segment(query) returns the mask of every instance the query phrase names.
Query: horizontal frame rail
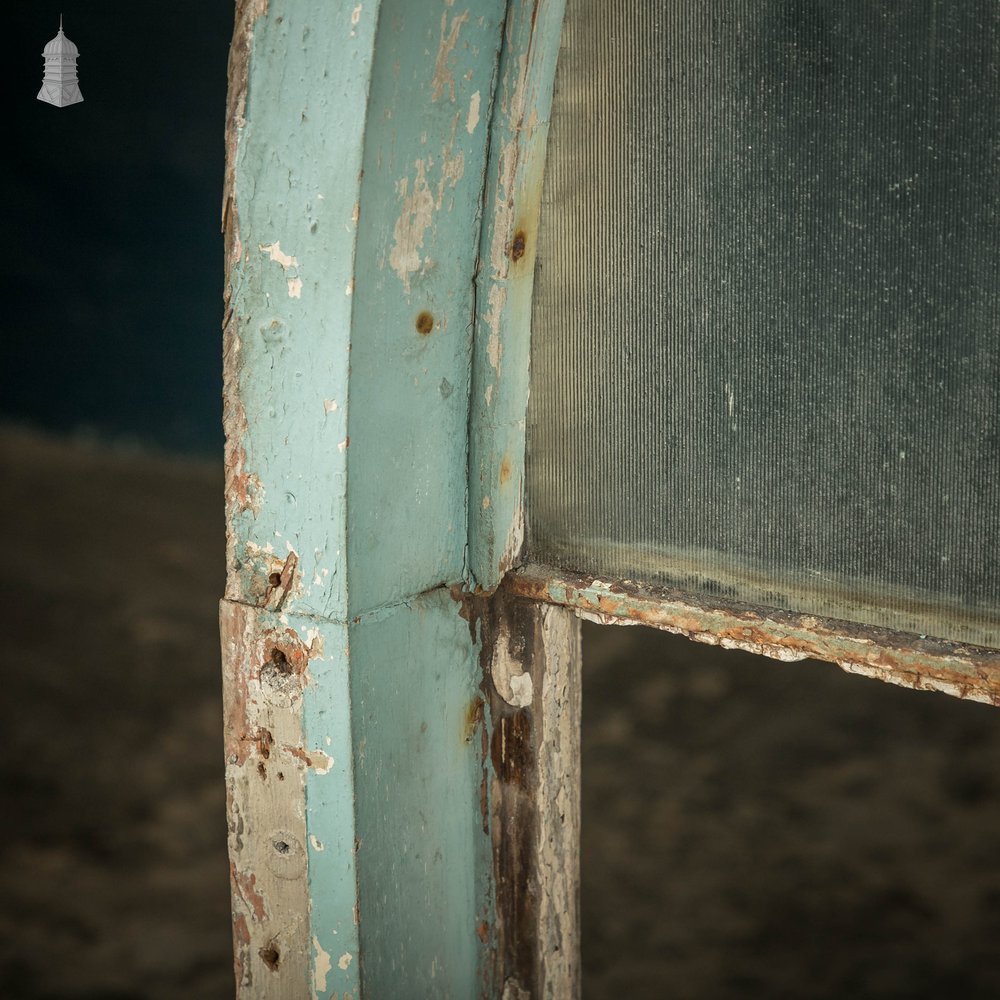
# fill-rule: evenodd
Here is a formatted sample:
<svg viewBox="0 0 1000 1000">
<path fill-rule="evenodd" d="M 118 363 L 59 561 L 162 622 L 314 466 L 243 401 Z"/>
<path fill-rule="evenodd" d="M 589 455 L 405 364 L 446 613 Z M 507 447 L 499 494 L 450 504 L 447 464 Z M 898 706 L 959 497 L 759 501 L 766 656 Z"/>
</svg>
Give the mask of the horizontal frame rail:
<svg viewBox="0 0 1000 1000">
<path fill-rule="evenodd" d="M 604 624 L 645 625 L 683 635 L 700 642 L 738 649 L 785 661 L 813 658 L 833 662 L 848 672 L 919 690 L 937 691 L 985 704 L 1000 705 L 1000 651 L 842 621 L 697 597 L 674 590 L 645 588 L 630 582 L 619 584 L 531 563 L 510 576 L 509 586 L 514 595 L 572 608 L 578 616 Z"/>
</svg>

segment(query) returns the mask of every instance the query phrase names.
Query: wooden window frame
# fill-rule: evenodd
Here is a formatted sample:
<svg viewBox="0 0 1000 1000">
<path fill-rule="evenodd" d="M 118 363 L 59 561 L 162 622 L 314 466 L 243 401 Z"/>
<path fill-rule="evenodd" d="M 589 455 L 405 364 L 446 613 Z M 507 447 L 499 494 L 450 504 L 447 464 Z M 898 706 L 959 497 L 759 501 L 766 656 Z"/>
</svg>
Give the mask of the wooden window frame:
<svg viewBox="0 0 1000 1000">
<path fill-rule="evenodd" d="M 227 585 L 221 607 L 228 811 L 237 994 L 242 997 L 570 997 L 580 995 L 578 912 L 580 617 L 647 624 L 784 659 L 818 656 L 860 673 L 995 703 L 1000 695 L 1000 658 L 991 651 L 759 608 L 701 603 L 687 595 L 621 587 L 521 563 L 524 534 L 524 461 L 532 287 L 549 113 L 565 0 L 439 0 L 238 0 L 229 68 L 224 208 Z"/>
</svg>

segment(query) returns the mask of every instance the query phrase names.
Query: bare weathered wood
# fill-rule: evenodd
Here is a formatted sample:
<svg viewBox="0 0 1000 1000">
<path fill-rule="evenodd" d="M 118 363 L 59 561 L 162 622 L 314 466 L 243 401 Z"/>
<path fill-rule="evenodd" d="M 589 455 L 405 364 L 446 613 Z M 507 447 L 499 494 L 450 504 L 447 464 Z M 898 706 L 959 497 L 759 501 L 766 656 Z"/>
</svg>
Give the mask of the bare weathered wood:
<svg viewBox="0 0 1000 1000">
<path fill-rule="evenodd" d="M 322 639 L 307 623 L 304 631 L 268 612 L 224 600 L 220 606 L 224 672 L 226 772 L 236 985 L 239 995 L 291 999 L 302 996 L 302 984 L 310 980 L 311 953 L 306 820 L 302 807 L 309 768 L 328 771 L 330 758 L 321 748 L 306 747 L 303 720 L 303 691 L 309 681 L 310 662 L 322 653 Z M 358 949 L 345 938 L 347 949 Z"/>
<path fill-rule="evenodd" d="M 568 999 L 579 995 L 579 878 L 580 628 L 575 616 L 566 609 L 513 598 L 503 586 L 492 598 L 479 603 L 482 640 L 483 687 L 488 708 L 489 810 L 492 834 L 496 903 L 494 996 Z"/>
</svg>

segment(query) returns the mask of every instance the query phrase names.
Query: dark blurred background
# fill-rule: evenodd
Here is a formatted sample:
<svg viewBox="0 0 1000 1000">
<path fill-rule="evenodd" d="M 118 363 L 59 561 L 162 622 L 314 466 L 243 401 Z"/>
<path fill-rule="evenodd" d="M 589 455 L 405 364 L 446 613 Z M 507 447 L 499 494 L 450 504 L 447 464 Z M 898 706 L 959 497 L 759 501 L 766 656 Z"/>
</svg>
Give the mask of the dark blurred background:
<svg viewBox="0 0 1000 1000">
<path fill-rule="evenodd" d="M 4 12 L 5 121 L 12 134 L 0 166 L 5 241 L 0 515 L 7 530 L 0 592 L 6 620 L 0 709 L 6 722 L 0 768 L 0 998 L 158 1000 L 231 996 L 217 611 L 224 571 L 220 415 L 222 247 L 219 233 L 226 64 L 233 9 L 230 2 L 65 2 L 57 7 L 24 3 Z M 775 663 L 643 630 L 587 627 L 585 633 L 583 887 L 584 988 L 588 997 L 1000 997 L 1000 731 L 994 709 L 848 677 L 829 665 Z M 82 104 L 58 110 L 35 100 L 42 76 L 41 48 L 56 32 L 61 8 L 67 36 L 78 45 Z"/>
<path fill-rule="evenodd" d="M 106 440 L 126 440 L 190 453 L 215 454 L 222 445 L 220 326 L 223 258 L 220 221 L 227 58 L 235 5 L 229 0 L 182 0 L 142 4 L 123 0 L 61 0 L 55 4 L 32 1 L 5 8 L 3 37 L 6 153 L 0 160 L 6 264 L 0 273 L 0 296 L 6 308 L 2 342 L 4 382 L 0 414 L 55 431 L 91 432 Z M 78 71 L 83 103 L 59 109 L 36 99 L 43 73 L 42 48 L 58 31 L 60 12 L 66 36 L 79 47 Z"/>
</svg>

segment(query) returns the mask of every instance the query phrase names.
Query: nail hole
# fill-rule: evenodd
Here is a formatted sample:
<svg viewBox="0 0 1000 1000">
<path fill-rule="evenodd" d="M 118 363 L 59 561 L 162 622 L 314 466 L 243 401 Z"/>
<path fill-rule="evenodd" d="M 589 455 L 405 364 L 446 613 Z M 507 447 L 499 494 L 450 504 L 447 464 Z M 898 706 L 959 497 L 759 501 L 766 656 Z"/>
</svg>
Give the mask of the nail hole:
<svg viewBox="0 0 1000 1000">
<path fill-rule="evenodd" d="M 281 577 L 280 573 L 276 572 L 272 572 L 268 578 L 269 584 L 273 587 L 278 587 L 281 583 Z"/>
<path fill-rule="evenodd" d="M 290 853 L 291 849 L 290 845 L 286 842 L 282 840 L 274 842 L 274 847 L 277 852 L 282 855 L 286 855 Z"/>
<path fill-rule="evenodd" d="M 270 942 L 266 947 L 260 949 L 258 953 L 265 965 L 272 971 L 277 971 L 280 963 L 280 954 L 274 942 Z"/>
<path fill-rule="evenodd" d="M 420 334 L 425 336 L 430 334 L 433 330 L 434 320 L 433 316 L 430 312 L 425 310 L 418 314 L 415 325 L 417 330 Z"/>
<path fill-rule="evenodd" d="M 273 664 L 278 671 L 283 674 L 290 674 L 292 669 L 284 652 L 276 648 L 271 652 L 271 659 Z"/>
</svg>

